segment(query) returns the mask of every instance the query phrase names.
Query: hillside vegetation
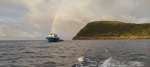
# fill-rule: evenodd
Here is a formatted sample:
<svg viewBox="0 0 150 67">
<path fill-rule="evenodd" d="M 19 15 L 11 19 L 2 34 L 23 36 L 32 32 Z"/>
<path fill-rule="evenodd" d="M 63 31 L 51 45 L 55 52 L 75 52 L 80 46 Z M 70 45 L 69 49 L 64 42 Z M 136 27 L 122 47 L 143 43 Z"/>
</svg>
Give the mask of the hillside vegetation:
<svg viewBox="0 0 150 67">
<path fill-rule="evenodd" d="M 80 39 L 149 39 L 150 37 L 150 23 L 139 24 L 131 23 L 127 23 L 116 21 L 96 21 L 88 23 L 85 27 L 81 29 L 73 39 L 75 40 Z"/>
</svg>

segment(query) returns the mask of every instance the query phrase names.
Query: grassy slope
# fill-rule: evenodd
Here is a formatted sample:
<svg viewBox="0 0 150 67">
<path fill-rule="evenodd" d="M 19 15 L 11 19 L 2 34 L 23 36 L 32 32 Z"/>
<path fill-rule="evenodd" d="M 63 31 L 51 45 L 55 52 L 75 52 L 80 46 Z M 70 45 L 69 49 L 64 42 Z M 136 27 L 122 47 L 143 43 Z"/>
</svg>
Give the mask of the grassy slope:
<svg viewBox="0 0 150 67">
<path fill-rule="evenodd" d="M 116 21 L 96 21 L 88 23 L 85 27 L 81 29 L 73 39 L 145 39 L 150 38 L 150 25 L 149 23 L 141 24 L 127 23 Z"/>
</svg>

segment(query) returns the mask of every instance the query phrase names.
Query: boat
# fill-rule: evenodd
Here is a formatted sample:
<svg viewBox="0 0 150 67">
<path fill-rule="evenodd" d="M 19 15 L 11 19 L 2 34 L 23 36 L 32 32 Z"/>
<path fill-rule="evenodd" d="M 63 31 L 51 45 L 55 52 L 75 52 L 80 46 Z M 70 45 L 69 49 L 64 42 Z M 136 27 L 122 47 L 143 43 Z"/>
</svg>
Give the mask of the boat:
<svg viewBox="0 0 150 67">
<path fill-rule="evenodd" d="M 64 40 L 60 39 L 60 37 L 59 37 L 54 33 L 52 33 L 47 36 L 46 37 L 47 41 L 50 42 L 59 42 Z"/>
</svg>

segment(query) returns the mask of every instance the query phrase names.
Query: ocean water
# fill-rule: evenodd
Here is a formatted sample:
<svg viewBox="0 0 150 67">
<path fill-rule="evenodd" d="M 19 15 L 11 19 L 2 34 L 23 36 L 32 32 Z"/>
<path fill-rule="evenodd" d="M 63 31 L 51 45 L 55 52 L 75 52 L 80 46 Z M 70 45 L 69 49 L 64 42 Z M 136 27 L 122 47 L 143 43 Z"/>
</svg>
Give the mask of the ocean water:
<svg viewBox="0 0 150 67">
<path fill-rule="evenodd" d="M 71 67 L 76 64 L 79 67 L 150 67 L 150 40 L 69 40 L 62 42 L 53 43 L 49 43 L 45 40 L 22 40 L 18 41 L 12 40 L 14 41 L 0 41 L 0 67 Z M 83 57 L 87 59 L 85 61 L 88 63 L 82 64 L 79 61 L 78 63 L 78 59 L 83 58 Z"/>
</svg>

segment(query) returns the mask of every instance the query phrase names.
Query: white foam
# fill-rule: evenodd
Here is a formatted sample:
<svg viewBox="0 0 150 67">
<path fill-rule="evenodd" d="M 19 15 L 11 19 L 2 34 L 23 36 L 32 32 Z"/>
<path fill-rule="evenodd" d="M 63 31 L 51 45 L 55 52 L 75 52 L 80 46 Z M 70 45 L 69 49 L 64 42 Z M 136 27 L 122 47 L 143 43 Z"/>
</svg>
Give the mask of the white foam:
<svg viewBox="0 0 150 67">
<path fill-rule="evenodd" d="M 83 62 L 84 60 L 84 56 L 79 57 L 78 60 L 77 58 L 78 62 Z"/>
<path fill-rule="evenodd" d="M 129 61 L 125 63 L 126 62 L 121 62 L 116 59 L 115 59 L 112 57 L 109 58 L 103 62 L 104 63 L 99 66 L 102 67 L 140 67 L 144 65 L 140 62 L 136 61 Z"/>
<path fill-rule="evenodd" d="M 128 62 L 130 63 L 130 66 L 134 66 L 139 67 L 143 66 L 143 64 L 141 62 L 133 61 Z"/>
<path fill-rule="evenodd" d="M 96 63 L 98 62 L 94 63 L 92 62 L 96 62 L 94 61 L 91 62 L 90 58 L 89 60 L 85 60 L 85 57 L 81 56 L 83 57 L 80 57 L 77 59 L 80 63 L 84 61 L 89 62 L 87 63 L 89 64 L 85 63 L 87 65 L 91 65 L 92 64 L 92 66 L 101 67 L 140 67 L 144 65 L 140 62 L 136 61 L 131 61 L 123 62 L 122 60 L 122 62 L 118 60 L 114 57 L 111 57 L 102 62 L 98 64 Z M 86 66 L 83 64 L 79 64 L 79 67 L 89 67 L 91 66 Z"/>
<path fill-rule="evenodd" d="M 127 65 L 122 63 L 119 61 L 118 61 L 112 57 L 109 58 L 103 62 L 103 65 L 102 63 L 100 67 L 127 67 Z"/>
</svg>

